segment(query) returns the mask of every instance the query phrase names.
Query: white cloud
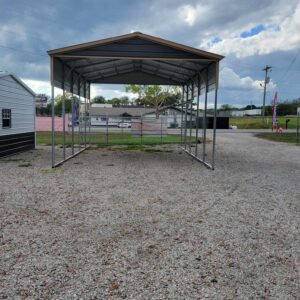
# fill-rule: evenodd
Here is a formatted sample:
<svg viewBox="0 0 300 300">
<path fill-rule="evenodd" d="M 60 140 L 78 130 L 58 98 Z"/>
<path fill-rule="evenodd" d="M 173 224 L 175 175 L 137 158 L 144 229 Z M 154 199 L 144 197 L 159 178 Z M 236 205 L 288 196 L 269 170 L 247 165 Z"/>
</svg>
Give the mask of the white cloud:
<svg viewBox="0 0 300 300">
<path fill-rule="evenodd" d="M 252 103 L 254 104 L 261 105 L 263 90 L 263 86 L 264 81 L 254 79 L 249 76 L 241 77 L 230 68 L 224 67 L 220 72 L 220 93 L 224 102 L 233 104 L 237 106 L 243 106 L 243 104 L 248 104 Z M 267 87 L 267 103 L 273 96 L 275 92 L 276 88 L 276 84 L 271 80 Z"/>
<path fill-rule="evenodd" d="M 186 4 L 188 5 L 183 5 L 178 8 L 178 15 L 180 19 L 181 19 L 190 26 L 192 26 L 199 20 L 207 19 L 206 18 L 208 14 L 209 8 L 210 7 L 202 5 L 198 5 L 192 6 L 194 5 Z"/>
<path fill-rule="evenodd" d="M 50 95 L 51 93 L 51 89 L 50 82 L 48 81 L 35 80 L 29 79 L 22 79 L 25 83 L 27 85 L 37 94 L 45 94 Z"/>
<path fill-rule="evenodd" d="M 225 55 L 232 54 L 240 58 L 249 56 L 269 54 L 276 51 L 287 51 L 299 48 L 300 42 L 300 3 L 296 9 L 293 15 L 284 17 L 286 18 L 277 26 L 276 24 L 266 24 L 266 30 L 256 35 L 246 38 L 241 38 L 237 33 L 235 37 L 225 38 L 221 36 L 222 40 L 218 43 L 211 45 L 208 40 L 202 43 L 200 47 L 208 48 L 210 51 L 224 54 Z"/>
<path fill-rule="evenodd" d="M 221 88 L 232 89 L 244 89 L 249 90 L 253 89 L 260 90 L 262 89 L 261 84 L 263 84 L 263 80 L 255 80 L 249 76 L 243 77 L 241 77 L 230 68 L 226 67 L 224 67 L 220 72 L 220 86 Z M 276 84 L 273 84 L 272 79 L 268 85 L 269 89 L 273 90 L 276 88 Z"/>
<path fill-rule="evenodd" d="M 115 86 L 113 88 L 109 88 L 109 85 L 104 85 L 106 86 L 101 85 L 93 84 L 91 86 L 91 98 L 92 98 L 99 95 L 103 96 L 107 99 L 111 99 L 115 97 L 119 97 L 126 96 L 130 99 L 136 98 L 136 94 L 130 93 L 125 92 L 124 86 L 120 86 L 118 90 Z M 51 86 L 49 81 L 36 80 L 30 79 L 21 79 L 37 94 L 45 94 L 50 96 L 51 94 Z M 55 95 L 62 94 L 62 90 L 60 89 L 55 88 Z"/>
<path fill-rule="evenodd" d="M 125 92 L 125 89 L 123 85 L 122 86 L 121 84 L 119 89 L 115 88 L 107 88 L 109 85 L 104 86 L 107 87 L 105 88 L 103 88 L 103 86 L 95 84 L 96 85 L 91 85 L 91 98 L 93 98 L 100 95 L 106 98 L 106 99 L 110 99 L 115 98 L 113 97 L 119 98 L 123 96 L 127 96 L 130 99 L 132 99 L 136 97 L 136 95 L 132 93 L 129 93 Z M 121 90 L 123 89 L 124 91 Z"/>
</svg>

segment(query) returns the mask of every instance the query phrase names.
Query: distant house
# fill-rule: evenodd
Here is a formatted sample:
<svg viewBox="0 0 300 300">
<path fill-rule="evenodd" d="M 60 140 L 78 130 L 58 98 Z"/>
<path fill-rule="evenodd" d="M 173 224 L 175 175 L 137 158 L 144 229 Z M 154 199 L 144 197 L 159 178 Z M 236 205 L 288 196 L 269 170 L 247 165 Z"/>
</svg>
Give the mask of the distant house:
<svg viewBox="0 0 300 300">
<path fill-rule="evenodd" d="M 181 123 L 182 121 L 184 126 L 185 118 L 185 110 L 182 111 L 180 108 L 173 106 L 167 106 L 169 107 L 164 107 L 160 108 L 160 117 L 165 118 L 167 123 L 167 127 L 170 128 L 179 128 L 183 125 Z M 156 113 L 154 109 L 153 111 L 145 114 L 145 118 L 147 115 L 147 117 L 156 118 Z M 192 112 L 192 121 L 196 121 L 196 112 Z M 187 122 L 191 121 L 190 120 L 191 113 L 187 111 Z M 200 117 L 200 112 L 199 115 Z"/>
<path fill-rule="evenodd" d="M 147 113 L 155 111 L 153 107 L 135 106 L 131 106 L 109 107 L 100 107 L 94 104 L 90 108 L 89 113 L 91 120 L 91 126 L 102 126 L 106 125 L 113 126 L 117 126 L 121 122 L 131 122 L 132 119 L 140 117 Z"/>
<path fill-rule="evenodd" d="M 35 93 L 22 81 L 15 75 L 7 72 L 0 72 L 0 112 L 1 116 L 0 137 L 0 157 L 7 156 L 19 152 L 35 148 Z"/>
<path fill-rule="evenodd" d="M 89 112 L 91 119 L 91 126 L 117 126 L 121 122 L 132 122 L 133 119 L 141 118 L 148 119 L 152 119 L 156 118 L 156 112 L 154 107 L 134 106 L 107 107 L 104 104 L 103 106 L 92 104 Z M 159 118 L 167 119 L 167 127 L 181 127 L 181 118 L 182 112 L 180 108 L 170 106 L 168 107 L 162 107 L 160 110 L 160 114 Z M 187 121 L 191 120 L 190 119 L 190 112 L 187 113 Z M 185 115 L 183 110 L 183 123 L 185 120 Z M 193 113 L 193 120 L 195 120 L 195 113 Z"/>
</svg>

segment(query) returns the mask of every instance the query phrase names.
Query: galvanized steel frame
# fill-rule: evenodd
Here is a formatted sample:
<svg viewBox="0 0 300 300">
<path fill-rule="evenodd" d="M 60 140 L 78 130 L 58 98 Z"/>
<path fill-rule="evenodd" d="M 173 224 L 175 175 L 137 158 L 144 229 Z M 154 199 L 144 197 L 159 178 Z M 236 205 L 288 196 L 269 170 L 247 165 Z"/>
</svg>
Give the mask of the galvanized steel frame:
<svg viewBox="0 0 300 300">
<path fill-rule="evenodd" d="M 185 111 L 184 114 L 185 118 L 184 125 L 184 131 L 181 127 L 181 148 L 189 155 L 196 160 L 200 162 L 210 169 L 214 170 L 215 168 L 216 143 L 217 109 L 218 81 L 216 84 L 214 91 L 214 104 L 213 108 L 214 112 L 213 119 L 212 146 L 212 150 L 211 161 L 207 161 L 206 157 L 207 146 L 206 148 L 207 140 L 207 117 L 208 87 L 208 66 L 205 71 L 206 76 L 203 76 L 200 71 L 194 79 L 186 83 L 188 84 L 182 86 L 182 95 L 181 108 L 185 107 Z M 201 81 L 205 82 L 205 88 L 204 103 L 202 121 L 202 151 L 200 154 L 198 149 L 199 133 L 199 111 L 200 95 Z M 195 127 L 195 134 L 192 133 L 193 129 L 193 102 L 196 97 L 197 101 L 196 106 L 195 118 L 196 122 Z M 195 138 L 195 152 L 192 151 L 192 143 L 193 135 Z M 187 120 L 187 116 L 189 113 L 189 123 Z M 218 66 L 216 63 L 216 68 L 218 72 Z M 195 86 L 197 91 L 195 97 Z M 191 90 L 191 96 L 189 91 Z M 187 133 L 189 128 L 189 134 Z"/>
<path fill-rule="evenodd" d="M 84 103 L 85 107 L 83 119 L 80 112 L 81 108 L 81 97 L 79 96 L 78 119 L 79 117 L 78 136 L 78 148 L 76 152 L 74 145 L 74 139 L 75 135 L 74 128 L 74 100 L 73 81 L 74 77 L 73 70 L 70 70 L 68 74 L 71 78 L 72 85 L 71 87 L 72 103 L 71 101 L 72 113 L 71 146 L 71 155 L 66 156 L 66 125 L 65 98 L 65 68 L 64 66 L 62 72 L 63 76 L 62 89 L 63 90 L 62 105 L 63 130 L 62 143 L 63 159 L 57 162 L 56 161 L 56 156 L 55 129 L 55 99 L 53 78 L 51 75 L 51 100 L 52 122 L 52 168 L 58 167 L 70 159 L 76 156 L 85 150 L 90 147 L 90 137 L 88 143 L 86 138 L 87 134 L 87 126 L 89 133 L 91 132 L 90 127 L 90 119 L 88 113 L 87 105 L 90 104 L 90 83 L 83 80 L 82 81 L 80 76 L 77 83 L 78 96 L 80 94 L 80 90 L 83 84 L 84 86 Z M 81 136 L 81 122 L 82 118 L 84 121 L 84 146 L 82 149 L 81 144 L 82 141 Z M 51 71 L 53 67 L 53 59 L 51 56 Z M 88 84 L 88 98 L 86 90 Z"/>
<path fill-rule="evenodd" d="M 182 85 L 182 100 L 181 107 L 184 112 L 181 117 L 186 127 L 181 128 L 181 146 L 185 152 L 209 168 L 214 170 L 215 164 L 216 140 L 217 100 L 219 68 L 219 62 L 223 56 L 210 53 L 139 33 L 135 33 L 124 36 L 105 40 L 104 44 L 108 42 L 121 41 L 125 38 L 138 37 L 156 43 L 176 48 L 187 53 L 193 53 L 194 56 L 181 57 L 155 56 L 151 57 L 135 56 L 128 57 L 122 56 L 88 55 L 84 54 L 74 55 L 69 51 L 103 44 L 103 40 L 89 43 L 82 46 L 78 45 L 50 51 L 48 52 L 51 58 L 51 83 L 52 125 L 52 167 L 56 167 L 90 147 L 90 133 L 87 141 L 87 136 L 91 131 L 91 124 L 87 108 L 90 103 L 90 84 L 97 83 L 97 78 L 110 83 L 118 83 L 119 78 L 114 78 L 115 74 L 120 75 L 122 80 L 126 81 L 127 75 L 136 70 L 152 76 L 151 80 L 155 77 L 166 82 L 160 84 Z M 78 147 L 77 152 L 74 146 L 74 101 L 72 96 L 72 120 L 71 143 L 71 155 L 66 157 L 66 134 L 64 97 L 62 106 L 63 128 L 63 160 L 56 163 L 55 154 L 55 133 L 54 86 L 61 88 L 65 96 L 65 91 L 77 94 L 79 98 L 79 110 Z M 210 90 L 214 90 L 214 113 L 212 147 L 212 159 L 209 163 L 206 159 L 207 130 L 206 126 L 207 116 L 207 95 Z M 205 96 L 203 112 L 202 137 L 202 153 L 199 154 L 198 140 L 199 136 L 199 105 L 200 97 L 205 89 Z M 196 94 L 197 99 L 196 108 L 196 121 L 195 136 L 196 140 L 195 151 L 192 153 L 193 127 L 193 102 Z M 55 80 L 54 69 L 55 62 L 61 65 L 56 69 L 61 75 L 59 81 Z M 108 74 L 103 77 L 102 71 L 113 69 L 116 73 Z M 84 98 L 84 114 L 80 111 L 81 96 Z M 189 126 L 187 120 L 188 113 L 190 115 Z M 74 83 L 78 90 L 74 93 Z M 95 77 L 88 75 L 96 73 Z M 123 70 L 117 69 L 126 66 Z M 78 79 L 74 81 L 74 75 Z M 95 69 L 96 65 L 100 69 Z M 146 84 L 151 82 L 143 82 Z"/>
</svg>

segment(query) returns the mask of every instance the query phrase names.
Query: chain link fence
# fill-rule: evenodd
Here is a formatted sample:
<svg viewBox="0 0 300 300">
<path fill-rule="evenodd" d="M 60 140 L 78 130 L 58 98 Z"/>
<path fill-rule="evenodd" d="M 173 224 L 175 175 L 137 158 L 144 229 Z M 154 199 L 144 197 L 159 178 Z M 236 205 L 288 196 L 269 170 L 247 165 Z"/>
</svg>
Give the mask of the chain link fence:
<svg viewBox="0 0 300 300">
<path fill-rule="evenodd" d="M 78 129 L 79 137 L 79 141 L 82 145 L 86 143 L 100 146 L 118 145 L 159 144 L 181 143 L 181 130 L 178 123 L 176 127 L 166 115 L 153 116 L 128 117 L 128 116 L 121 117 L 110 115 L 102 116 L 98 115 L 96 116 L 89 116 L 85 121 L 84 116 L 80 117 L 78 127 L 75 127 L 75 133 Z"/>
</svg>

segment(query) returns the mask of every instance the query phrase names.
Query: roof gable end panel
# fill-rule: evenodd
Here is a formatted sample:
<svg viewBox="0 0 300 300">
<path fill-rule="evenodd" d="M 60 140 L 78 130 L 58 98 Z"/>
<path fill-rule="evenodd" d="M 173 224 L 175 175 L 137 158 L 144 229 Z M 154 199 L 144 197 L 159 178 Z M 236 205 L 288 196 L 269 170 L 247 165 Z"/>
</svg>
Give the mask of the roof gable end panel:
<svg viewBox="0 0 300 300">
<path fill-rule="evenodd" d="M 82 57 L 80 56 L 97 57 L 126 58 L 150 58 L 154 59 L 158 58 L 162 58 L 193 59 L 207 59 L 207 57 L 198 55 L 185 51 L 177 49 L 172 47 L 149 41 L 139 38 L 132 38 L 132 39 L 116 42 L 109 44 L 92 47 L 80 50 L 70 51 L 64 55 L 71 56 L 75 56 Z"/>
<path fill-rule="evenodd" d="M 147 45 L 155 48 L 154 45 L 163 47 L 161 49 L 177 50 L 184 53 L 188 56 L 190 55 L 197 59 L 203 58 L 204 59 L 210 59 L 218 61 L 222 59 L 223 56 L 198 49 L 177 43 L 156 37 L 148 35 L 138 32 L 133 33 L 119 36 L 81 44 L 71 46 L 48 51 L 49 56 L 63 55 L 66 56 L 72 53 L 76 56 L 80 52 L 84 53 L 84 51 L 99 50 L 99 47 L 107 51 L 111 45 L 114 49 L 117 43 L 120 48 L 120 44 L 127 49 L 130 48 L 130 43 L 135 49 L 144 47 Z M 104 46 L 107 46 L 106 50 Z M 163 48 L 164 45 L 167 48 Z"/>
</svg>

